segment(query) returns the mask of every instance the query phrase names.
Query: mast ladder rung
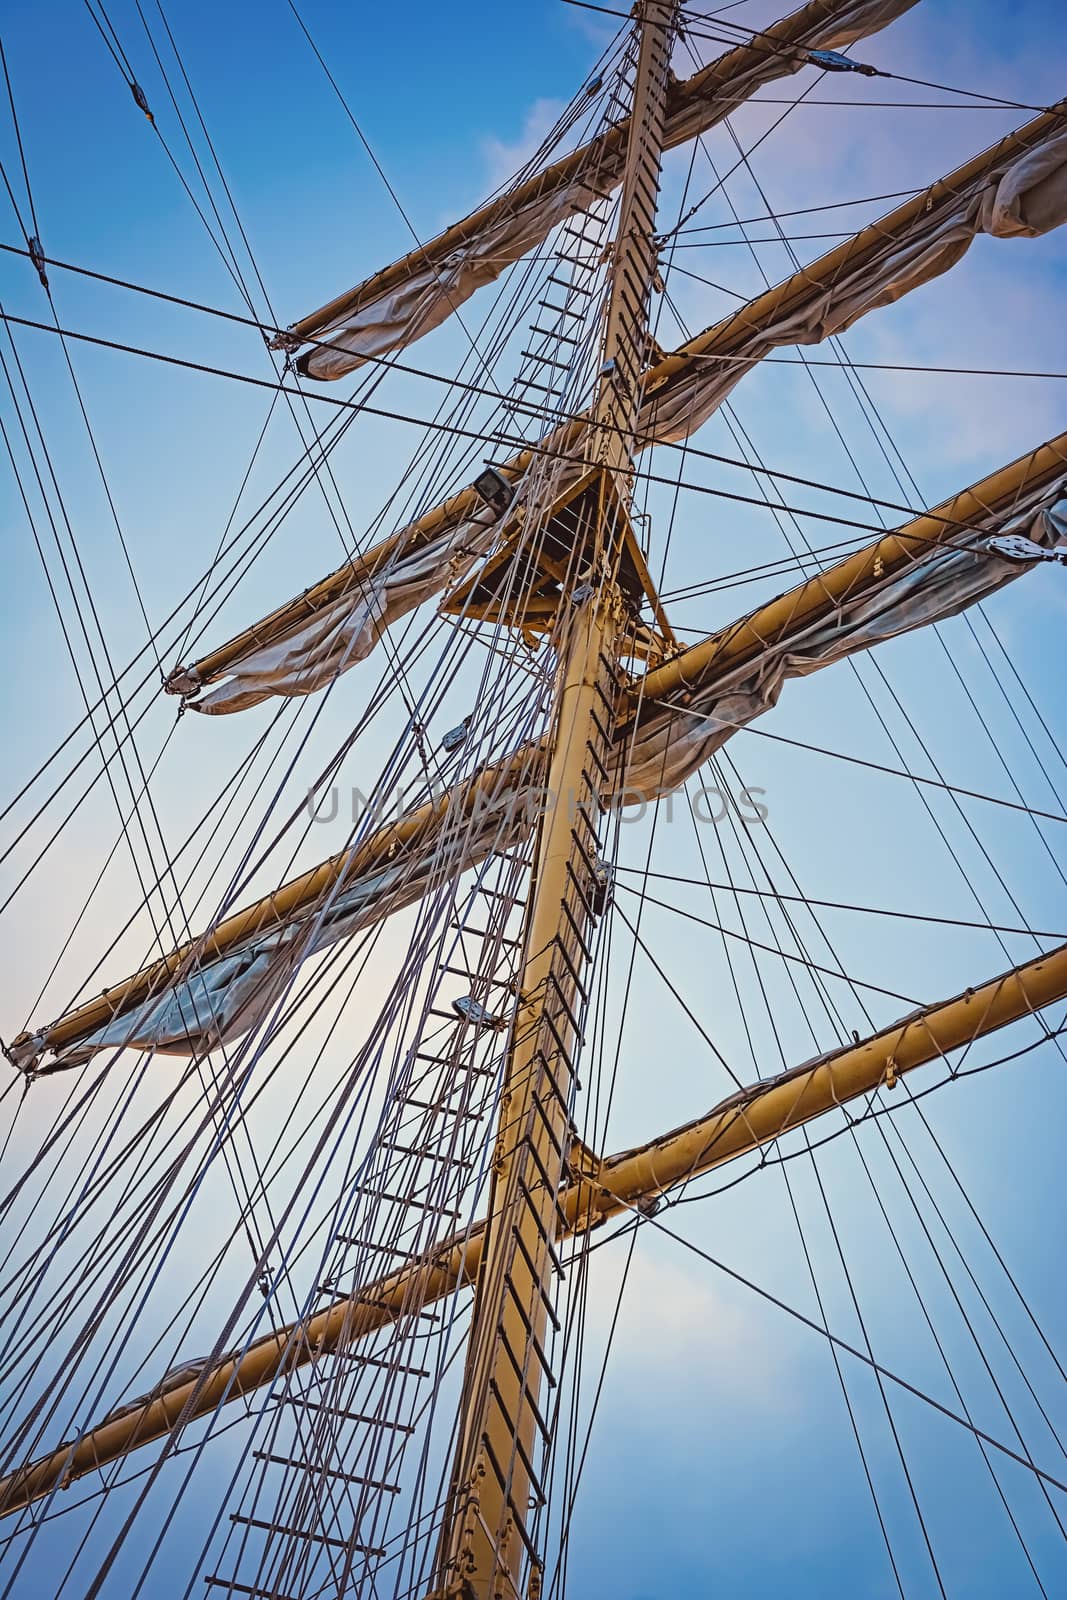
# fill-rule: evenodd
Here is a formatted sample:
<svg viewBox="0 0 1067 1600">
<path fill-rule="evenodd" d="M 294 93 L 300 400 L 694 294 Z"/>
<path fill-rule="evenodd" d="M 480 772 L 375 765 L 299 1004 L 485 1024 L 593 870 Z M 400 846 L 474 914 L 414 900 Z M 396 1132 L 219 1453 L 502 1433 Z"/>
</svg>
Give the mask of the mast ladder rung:
<svg viewBox="0 0 1067 1600">
<path fill-rule="evenodd" d="M 561 909 L 569 924 L 574 938 L 585 962 L 591 962 L 592 954 L 581 927 L 571 908 L 567 898 L 562 898 L 561 903 Z"/>
<path fill-rule="evenodd" d="M 521 1230 L 513 1223 L 511 1231 L 516 1244 L 526 1263 L 527 1267 L 534 1278 L 538 1276 L 536 1265 L 529 1253 L 527 1246 L 521 1237 Z M 563 1269 L 553 1245 L 547 1234 L 543 1230 L 539 1230 L 544 1244 L 551 1261 L 553 1272 L 562 1279 L 563 1275 Z"/>
<path fill-rule="evenodd" d="M 599 835 L 597 808 L 595 797 L 596 792 L 590 782 L 588 772 L 582 772 L 587 788 L 586 797 L 574 807 L 574 826 L 571 837 L 576 838 L 579 824 L 583 825 L 586 831 L 587 837 L 598 857 Z"/>
<path fill-rule="evenodd" d="M 598 734 L 604 742 L 605 746 L 610 747 L 612 742 L 610 733 L 607 730 L 601 720 L 597 710 L 590 707 L 589 716 Z"/>
<path fill-rule="evenodd" d="M 581 216 L 584 226 L 576 228 L 569 222 L 561 226 L 559 238 L 561 245 L 558 256 L 576 269 L 591 273 L 599 267 L 602 251 L 601 240 L 590 237 L 589 225 L 593 220 L 589 212 L 582 212 Z M 570 240 L 571 244 L 563 245 L 562 240 Z"/>
<path fill-rule="evenodd" d="M 538 1197 L 531 1191 L 524 1177 L 520 1173 L 515 1180 L 527 1204 L 535 1214 L 532 1219 L 537 1227 L 537 1231 L 544 1244 L 551 1250 L 554 1241 L 537 1214 Z M 527 1137 L 525 1143 L 540 1176 L 542 1185 L 547 1192 L 553 1192 L 547 1173 L 532 1144 Z M 566 1226 L 567 1219 L 557 1197 L 555 1201 L 555 1210 L 561 1230 Z M 527 1266 L 533 1266 L 527 1257 Z M 548 1298 L 546 1290 L 544 1297 L 548 1304 Z"/>
<path fill-rule="evenodd" d="M 511 986 L 511 980 L 489 977 L 479 973 L 471 972 L 469 968 L 463 968 L 450 965 L 446 965 L 438 969 L 442 973 L 463 978 L 472 985 L 477 982 L 492 987 L 507 988 Z"/>
<path fill-rule="evenodd" d="M 447 1164 L 457 1168 L 471 1168 L 473 1163 L 468 1160 L 441 1153 L 410 1146 L 402 1145 L 387 1141 L 380 1145 L 380 1149 L 391 1150 L 401 1154 L 408 1155 Z"/>
<path fill-rule="evenodd" d="M 555 945 L 556 952 L 567 968 L 568 974 L 583 1004 L 588 1005 L 588 994 L 580 978 L 573 960 L 562 938 L 557 938 Z M 566 902 L 561 901 L 561 909 Z"/>
<path fill-rule="evenodd" d="M 493 930 L 474 927 L 467 925 L 464 930 L 470 936 L 485 939 L 491 939 L 500 944 L 512 948 L 521 948 L 522 944 L 521 939 L 497 933 Z M 507 896 L 500 896 L 504 899 L 511 899 Z"/>
<path fill-rule="evenodd" d="M 549 969 L 548 979 L 556 991 L 556 997 L 561 1007 L 572 1026 L 576 1036 L 580 1035 L 580 1023 L 570 1005 L 557 975 L 553 969 Z M 569 1063 L 571 1059 L 568 1051 L 567 1057 Z"/>
<path fill-rule="evenodd" d="M 611 681 L 617 693 L 622 688 L 623 676 L 617 664 L 601 653 L 598 660 L 601 673 Z M 613 719 L 615 714 L 615 705 L 608 697 L 602 683 L 598 680 L 594 687 L 596 692 L 609 714 Z"/>
<path fill-rule="evenodd" d="M 352 1304 L 369 1306 L 389 1311 L 397 1321 L 404 1317 L 419 1317 L 432 1322 L 440 1321 L 440 1314 L 422 1307 L 398 1308 L 391 1302 L 368 1294 L 357 1294 L 348 1297 Z"/>
<path fill-rule="evenodd" d="M 408 1251 L 396 1246 L 385 1244 L 374 1240 L 338 1234 L 336 1242 L 346 1246 L 373 1249 L 403 1260 L 409 1261 L 419 1259 L 421 1253 Z"/>
<path fill-rule="evenodd" d="M 552 1053 L 566 1063 L 568 1071 L 580 1089 L 574 1069 L 574 1059 L 570 1048 L 561 1035 L 554 1019 L 546 1009 L 543 1020 L 554 1041 L 555 1049 Z M 541 1059 L 541 1069 L 551 1084 L 556 1097 L 561 1105 L 568 1107 L 567 1097 L 561 1089 L 553 1068 L 549 1052 L 542 1047 L 539 1052 Z M 584 1042 L 584 1036 L 580 1033 L 576 1033 L 573 1049 L 580 1049 Z"/>
<path fill-rule="evenodd" d="M 460 1211 L 446 1207 L 438 1206 L 435 1202 L 418 1200 L 413 1196 L 406 1196 L 382 1190 L 377 1192 L 379 1198 L 407 1206 L 413 1206 L 419 1209 L 430 1211 L 442 1216 L 450 1216 L 454 1219 L 458 1219 L 461 1215 Z"/>
<path fill-rule="evenodd" d="M 586 847 L 578 836 L 576 831 L 572 830 L 572 840 L 582 857 L 583 864 L 588 872 L 590 881 L 596 880 L 598 864 L 595 858 L 591 859 Z"/>
<path fill-rule="evenodd" d="M 600 254 L 599 248 L 595 248 L 587 254 L 583 255 L 578 249 L 574 249 L 572 253 L 567 253 L 563 257 L 571 268 L 573 276 L 581 275 L 592 280 L 599 264 Z M 579 243 L 590 244 L 589 240 L 579 239 Z M 596 292 L 596 284 L 590 292 L 591 294 Z M 575 235 L 571 237 L 580 238 Z"/>
<path fill-rule="evenodd" d="M 413 1434 L 415 1430 L 413 1426 L 404 1424 L 368 1414 L 353 1413 L 339 1410 L 328 1403 L 303 1399 L 293 1403 L 307 1409 L 327 1412 L 337 1420 L 341 1420 L 381 1427 L 407 1434 Z"/>
<path fill-rule="evenodd" d="M 531 1323 L 525 1308 L 517 1296 L 512 1293 L 521 1319 L 526 1329 L 528 1340 L 537 1357 L 550 1389 L 557 1388 L 557 1381 L 552 1372 L 551 1366 L 543 1344 Z M 510 1287 L 510 1278 L 505 1278 L 505 1285 Z"/>
<path fill-rule="evenodd" d="M 568 236 L 577 239 L 581 243 L 588 243 L 589 239 L 586 225 L 592 223 L 597 232 L 603 233 L 603 227 L 591 212 L 584 209 L 574 215 L 582 217 L 584 225 L 576 228 L 570 218 L 563 224 L 560 230 L 561 237 Z"/>
<path fill-rule="evenodd" d="M 594 180 L 587 178 L 583 180 L 583 186 L 600 199 L 604 200 L 613 199 L 613 190 L 609 188 L 605 189 L 599 188 Z M 593 213 L 583 208 L 579 214 L 584 215 L 592 221 L 597 221 Z"/>
<path fill-rule="evenodd" d="M 562 1164 L 567 1153 L 559 1136 L 550 1121 L 541 1097 L 539 1093 L 534 1093 L 532 1101 L 543 1126 L 553 1145 Z M 562 1268 L 557 1262 L 557 1270 L 562 1274 Z"/>
<path fill-rule="evenodd" d="M 595 275 L 599 257 L 597 253 L 586 258 L 576 253 L 564 257 L 571 268 L 572 278 L 578 288 L 578 278 L 584 278 L 593 282 L 593 287 L 588 290 L 580 289 L 581 293 L 591 296 L 596 293 L 597 285 Z"/>
<path fill-rule="evenodd" d="M 538 1196 L 533 1193 L 523 1176 L 519 1175 L 515 1178 L 517 1186 L 526 1204 L 532 1211 L 536 1212 Z M 553 1303 L 545 1286 L 540 1286 L 540 1295 L 547 1309 L 556 1331 L 560 1332 L 560 1324 L 555 1313 Z M 552 1240 L 540 1219 L 535 1215 L 533 1219 L 542 1242 L 551 1250 Z M 565 1217 L 557 1202 L 556 1210 L 562 1226 L 565 1223 Z M 524 1253 L 524 1258 L 529 1269 L 530 1258 Z"/>
<path fill-rule="evenodd" d="M 370 1364 L 391 1372 L 423 1378 L 430 1376 L 429 1369 L 418 1368 L 412 1365 L 391 1362 L 385 1358 L 365 1355 L 357 1351 L 347 1350 L 336 1350 L 332 1352 L 334 1359 L 358 1361 L 361 1365 Z"/>
<path fill-rule="evenodd" d="M 513 1524 L 520 1533 L 529 1551 L 533 1554 L 533 1546 L 525 1531 L 523 1519 L 517 1512 L 510 1490 L 510 1483 L 497 1457 L 487 1433 L 483 1433 L 482 1440 L 488 1458 L 509 1506 L 512 1512 Z M 526 1453 L 516 1433 L 514 1440 L 514 1444 L 523 1461 L 524 1466 L 530 1478 L 531 1496 L 538 1507 L 545 1506 L 546 1498 L 537 1475 L 533 1470 Z"/>
<path fill-rule="evenodd" d="M 620 344 L 619 354 L 617 361 L 624 361 L 629 370 L 628 375 L 628 381 L 632 383 L 639 378 L 644 366 L 648 348 L 647 343 L 643 339 L 640 343 L 627 339 L 624 344 Z"/>
<path fill-rule="evenodd" d="M 535 323 L 529 325 L 531 332 L 540 333 L 557 341 L 571 345 L 576 348 L 580 347 L 585 341 L 581 339 L 575 338 L 553 329 L 546 329 Z"/>
<path fill-rule="evenodd" d="M 536 389 L 549 396 L 554 400 L 562 399 L 562 391 L 555 388 L 535 381 L 531 379 L 526 379 L 523 384 L 523 389 Z M 517 398 L 510 404 L 515 405 L 521 404 L 521 398 Z"/>
<path fill-rule="evenodd" d="M 591 742 L 587 741 L 586 749 L 587 753 L 592 759 L 600 774 L 601 782 L 607 784 L 608 774 L 606 766 Z M 584 771 L 583 775 L 587 783 L 592 787 L 589 773 Z"/>
<path fill-rule="evenodd" d="M 616 690 L 622 689 L 624 682 L 629 679 L 629 674 L 623 669 L 618 659 L 601 651 L 598 658 L 600 671 L 613 682 Z"/>
<path fill-rule="evenodd" d="M 484 895 L 488 898 L 500 899 L 513 903 L 517 909 L 521 909 L 526 905 L 524 901 L 514 894 L 508 891 L 494 889 L 483 884 L 479 884 L 476 892 Z"/>
<path fill-rule="evenodd" d="M 526 1328 L 528 1336 L 532 1341 L 534 1337 L 534 1329 L 527 1310 L 526 1302 L 519 1292 L 509 1272 L 504 1275 L 503 1282 L 504 1288 L 518 1312 Z M 555 1310 L 543 1288 L 538 1285 L 538 1297 L 542 1302 L 557 1334 L 561 1331 L 561 1325 Z M 543 1347 L 538 1343 L 538 1356 L 544 1356 Z M 547 1372 L 547 1357 L 542 1362 Z"/>
<path fill-rule="evenodd" d="M 468 1117 L 476 1121 L 484 1121 L 484 1113 L 476 1112 L 460 1107 L 450 1107 L 440 1102 L 428 1102 L 409 1097 L 405 1102 L 406 1105 L 444 1115 L 459 1117 Z M 449 1090 L 450 1095 L 456 1091 Z"/>
<path fill-rule="evenodd" d="M 600 670 L 613 685 L 617 695 L 630 681 L 630 675 L 613 656 L 606 656 L 601 650 L 600 657 Z"/>
<path fill-rule="evenodd" d="M 231 1513 L 230 1518 L 231 1522 L 272 1533 L 342 1549 L 350 1548 L 348 1541 L 321 1533 L 312 1533 L 292 1526 L 276 1523 L 263 1519 L 254 1518 L 238 1513 Z"/>
<path fill-rule="evenodd" d="M 513 1447 L 529 1479 L 529 1510 L 538 1510 L 547 1504 L 547 1498 L 539 1476 L 506 1408 L 495 1383 L 491 1380 L 489 1390 L 497 1404 L 504 1419 L 513 1430 Z M 514 1516 L 514 1500 L 511 1483 L 502 1479 L 500 1466 L 490 1445 L 493 1468 L 509 1506 Z M 488 1445 L 488 1435 L 483 1435 Z"/>
<path fill-rule="evenodd" d="M 326 1474 L 346 1483 L 360 1485 L 393 1494 L 400 1493 L 400 1486 L 320 1464 L 257 1449 L 253 1454 L 254 1458 L 269 1463 L 297 1467 L 303 1467 Z"/>
<path fill-rule="evenodd" d="M 206 1575 L 204 1581 L 207 1586 L 224 1588 L 231 1592 L 254 1597 L 258 1600 L 298 1600 L 295 1596 L 282 1595 L 275 1588 L 265 1589 L 242 1583 L 233 1578 L 228 1578 L 218 1575 Z"/>
<path fill-rule="evenodd" d="M 575 1080 L 573 1059 L 567 1046 L 560 1037 L 553 1020 L 546 1013 L 545 1020 L 555 1040 L 556 1048 L 551 1057 L 542 1045 L 538 1047 L 537 1054 L 540 1073 L 548 1080 L 553 1094 L 561 1106 L 567 1109 L 567 1098 L 560 1086 L 554 1070 L 553 1060 L 558 1055 L 566 1064 L 568 1071 Z M 576 1042 L 579 1046 L 582 1042 L 580 1038 Z"/>
<path fill-rule="evenodd" d="M 502 1345 L 519 1378 L 522 1400 L 528 1405 L 538 1430 L 546 1447 L 551 1441 L 551 1435 L 536 1403 L 527 1386 L 527 1380 L 517 1362 L 514 1354 L 507 1341 L 503 1340 Z M 493 1394 L 502 1414 L 513 1429 L 515 1425 L 505 1399 L 495 1380 L 491 1378 L 489 1384 L 490 1390 Z"/>
<path fill-rule="evenodd" d="M 559 306 L 554 303 L 547 300 L 539 300 L 537 304 L 559 315 L 564 315 L 580 321 L 584 320 L 586 312 L 580 312 L 572 310 L 566 307 Z"/>
<path fill-rule="evenodd" d="M 567 862 L 567 873 L 574 891 L 581 903 L 590 921 L 595 920 L 595 912 L 592 904 L 588 897 L 585 889 L 575 873 L 571 864 Z"/>
<path fill-rule="evenodd" d="M 599 248 L 595 243 L 590 251 L 590 242 L 572 230 L 563 229 L 558 236 L 554 259 L 560 269 L 566 266 L 571 272 L 582 271 L 588 278 L 599 259 Z M 539 288 L 550 282 L 558 284 L 568 291 L 572 286 L 571 280 L 562 278 L 558 273 L 541 281 Z M 593 290 L 582 293 L 593 293 L 600 286 L 595 283 Z M 586 252 L 583 258 L 583 246 Z"/>
<path fill-rule="evenodd" d="M 459 1064 L 451 1057 L 443 1057 L 424 1052 L 416 1052 L 414 1059 L 442 1067 L 456 1068 Z M 456 1013 L 435 1008 L 431 1008 L 427 1014 L 435 1017 L 442 1018 L 456 1024 L 462 1020 Z M 468 1073 L 485 1076 L 494 1076 L 492 1069 L 469 1063 L 463 1070 Z"/>
<path fill-rule="evenodd" d="M 523 1387 L 526 1399 L 533 1413 L 546 1445 L 550 1445 L 551 1441 L 550 1433 L 539 1408 L 529 1389 L 529 1378 L 512 1347 L 507 1335 L 502 1335 L 501 1345 L 517 1378 Z"/>
<path fill-rule="evenodd" d="M 571 280 L 562 278 L 554 274 L 549 274 L 544 281 L 548 283 L 553 283 L 559 286 L 569 293 L 577 293 L 587 300 L 592 292 L 578 287 Z"/>
<path fill-rule="evenodd" d="M 523 350 L 521 355 L 534 361 L 552 366 L 569 373 L 572 367 L 567 363 L 558 361 L 544 354 L 540 354 L 527 350 Z"/>
</svg>

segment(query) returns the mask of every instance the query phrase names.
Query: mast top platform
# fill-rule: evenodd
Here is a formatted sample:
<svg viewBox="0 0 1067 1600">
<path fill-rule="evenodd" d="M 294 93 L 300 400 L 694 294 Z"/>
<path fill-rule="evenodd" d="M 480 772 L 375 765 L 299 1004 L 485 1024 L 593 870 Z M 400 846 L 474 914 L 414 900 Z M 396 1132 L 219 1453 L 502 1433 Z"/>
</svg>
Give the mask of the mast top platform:
<svg viewBox="0 0 1067 1600">
<path fill-rule="evenodd" d="M 540 527 L 530 532 L 527 508 L 520 504 L 504 524 L 498 545 L 478 568 L 446 594 L 440 611 L 515 628 L 531 641 L 551 631 L 583 582 L 602 575 L 597 542 L 607 536 L 607 546 L 616 552 L 613 577 L 632 619 L 633 633 L 629 635 L 635 655 L 654 664 L 676 651 L 677 643 L 653 581 L 623 496 L 619 493 L 614 472 L 597 465 L 563 490 L 544 515 Z M 637 613 L 646 601 L 655 619 L 654 626 L 641 620 Z"/>
</svg>

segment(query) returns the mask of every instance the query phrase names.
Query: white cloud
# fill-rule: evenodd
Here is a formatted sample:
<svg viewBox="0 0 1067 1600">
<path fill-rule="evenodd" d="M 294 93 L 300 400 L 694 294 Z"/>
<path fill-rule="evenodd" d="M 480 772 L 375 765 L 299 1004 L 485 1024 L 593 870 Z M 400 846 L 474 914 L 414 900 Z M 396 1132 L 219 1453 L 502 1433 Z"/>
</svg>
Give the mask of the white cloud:
<svg viewBox="0 0 1067 1600">
<path fill-rule="evenodd" d="M 627 1280 L 609 1368 L 614 1380 L 625 1385 L 632 1418 L 673 1404 L 675 1389 L 683 1387 L 691 1398 L 697 1389 L 722 1404 L 730 1404 L 743 1392 L 745 1406 L 780 1416 L 796 1410 L 796 1386 L 790 1380 L 788 1362 L 768 1336 L 767 1321 L 760 1306 L 745 1307 L 713 1280 L 712 1269 L 691 1256 L 672 1261 L 663 1251 L 681 1254 L 679 1246 L 646 1238 L 635 1253 Z M 602 1350 L 618 1292 L 613 1283 L 610 1289 L 590 1296 L 587 1329 L 590 1349 Z M 648 1351 L 656 1351 L 654 1375 L 649 1371 Z"/>
<path fill-rule="evenodd" d="M 1043 269 L 1053 252 L 1031 241 L 978 241 L 969 259 L 955 268 L 951 279 L 920 289 L 909 303 L 876 315 L 847 344 L 854 357 L 880 362 L 982 369 L 1062 370 L 1067 348 L 1059 329 L 1060 293 L 1051 274 Z M 892 415 L 922 478 L 925 462 L 934 470 L 956 466 L 965 472 L 1007 461 L 1063 428 L 1063 404 L 1054 381 L 902 372 L 866 374 L 869 388 Z"/>
<path fill-rule="evenodd" d="M 490 134 L 481 140 L 481 150 L 486 170 L 486 189 L 492 191 L 504 184 L 532 158 L 565 108 L 563 101 L 553 98 L 538 98 L 527 109 L 519 136 L 511 142 Z"/>
</svg>

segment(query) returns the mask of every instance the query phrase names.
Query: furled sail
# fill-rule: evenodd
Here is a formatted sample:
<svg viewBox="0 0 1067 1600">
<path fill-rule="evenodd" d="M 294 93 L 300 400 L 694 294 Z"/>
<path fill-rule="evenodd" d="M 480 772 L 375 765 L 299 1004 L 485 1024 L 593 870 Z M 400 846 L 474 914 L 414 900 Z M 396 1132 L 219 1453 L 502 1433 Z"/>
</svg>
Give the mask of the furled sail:
<svg viewBox="0 0 1067 1600">
<path fill-rule="evenodd" d="M 618 804 L 645 802 L 679 787 L 739 729 L 775 704 L 785 683 L 919 627 L 950 617 L 1003 587 L 1049 553 L 1067 549 L 1067 433 L 925 515 L 907 524 L 648 674 L 635 721 L 619 733 L 615 796 Z M 48 1071 L 81 1063 L 100 1050 L 124 1046 L 188 1053 L 207 1051 L 248 1033 L 278 1004 L 298 962 L 419 899 L 431 883 L 447 881 L 531 832 L 542 800 L 543 749 L 527 745 L 293 882 L 247 910 L 52 1025 L 14 1041 L 8 1052 L 15 1064 L 31 1073 L 51 1053 Z"/>
<path fill-rule="evenodd" d="M 817 343 L 950 269 L 981 232 L 998 238 L 1039 236 L 1067 221 L 1067 111 L 1060 107 L 1036 118 L 910 200 L 690 341 L 686 346 L 649 369 L 641 418 L 641 447 L 687 438 L 707 421 L 744 375 L 774 348 Z M 210 713 L 236 710 L 270 696 L 309 693 L 365 657 L 385 627 L 471 569 L 458 558 L 478 522 L 480 540 L 484 513 L 470 488 L 427 513 L 364 556 L 361 562 L 341 569 L 189 669 L 181 669 L 167 682 L 169 692 L 195 695 L 200 686 L 219 685 L 211 694 L 189 699 L 189 706 Z M 582 445 L 582 422 L 578 418 L 546 440 L 545 448 L 577 455 Z M 515 482 L 528 470 L 534 454 L 525 450 L 504 468 Z M 368 611 L 379 581 L 387 585 L 387 599 L 371 622 Z"/>
<path fill-rule="evenodd" d="M 339 379 L 369 359 L 409 345 L 443 323 L 477 291 L 542 242 L 558 224 L 595 204 L 600 195 L 620 182 L 630 122 L 626 118 L 599 136 L 294 325 L 276 344 L 293 349 L 314 340 L 299 362 L 300 371 L 317 380 Z M 913 6 L 917 0 L 815 0 L 671 89 L 665 142 L 670 149 L 713 127 L 756 90 L 807 65 L 810 49 L 842 49 L 880 30 Z"/>
<path fill-rule="evenodd" d="M 629 749 L 625 780 L 627 792 L 639 797 L 677 788 L 740 729 L 775 705 L 787 681 L 811 674 L 902 634 L 948 619 L 994 594 L 1025 571 L 1029 561 L 1000 554 L 994 540 L 1018 534 L 1040 551 L 1067 550 L 1067 457 L 1062 478 L 1053 488 L 1031 497 L 1008 518 L 989 518 L 991 534 L 927 553 L 872 586 L 860 588 L 830 612 L 805 626 L 796 626 L 776 645 L 765 647 L 754 659 L 726 674 L 706 671 L 700 683 L 683 698 L 669 697 L 638 731 Z"/>
<path fill-rule="evenodd" d="M 954 267 L 981 233 L 997 238 L 1038 237 L 1067 222 L 1067 102 L 1009 135 L 991 149 L 728 318 L 662 365 L 675 369 L 659 386 L 650 381 L 646 426 L 658 444 L 687 438 L 715 412 L 746 373 L 776 348 L 816 344 L 851 327 L 862 316 L 893 303 Z"/>
<path fill-rule="evenodd" d="M 183 945 L 163 962 L 152 964 L 53 1027 L 15 1039 L 5 1053 L 22 1070 L 34 1070 L 45 1052 L 57 1053 L 48 1070 L 82 1064 L 100 1050 L 123 1047 L 187 1054 L 209 1051 L 238 1038 L 260 1023 L 282 997 L 298 963 L 419 900 L 436 881 L 448 880 L 528 833 L 527 800 L 538 773 L 539 749 L 525 748 L 423 805 L 289 883 L 265 900 L 224 920 L 203 938 Z M 88 1020 L 88 1027 L 70 1026 L 73 1018 Z"/>
<path fill-rule="evenodd" d="M 251 649 L 221 684 L 191 703 L 200 713 L 223 714 L 245 710 L 275 695 L 299 696 L 313 693 L 370 653 L 384 631 L 394 622 L 442 591 L 442 582 L 459 581 L 491 547 L 498 515 L 491 507 L 483 507 L 429 541 L 405 552 L 399 549 L 392 560 L 376 572 L 365 570 L 355 578 L 356 590 L 348 589 L 314 612 L 304 626 L 282 638 Z M 186 692 L 200 681 L 185 675 Z"/>
</svg>

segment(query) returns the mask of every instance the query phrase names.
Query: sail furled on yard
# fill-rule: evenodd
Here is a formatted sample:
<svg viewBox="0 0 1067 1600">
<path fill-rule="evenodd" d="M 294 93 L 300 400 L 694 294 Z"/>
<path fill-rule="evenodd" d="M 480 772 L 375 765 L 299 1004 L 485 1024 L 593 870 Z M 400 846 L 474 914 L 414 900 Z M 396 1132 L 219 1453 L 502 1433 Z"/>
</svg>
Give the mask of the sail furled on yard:
<svg viewBox="0 0 1067 1600">
<path fill-rule="evenodd" d="M 367 657 L 388 626 L 440 593 L 444 584 L 462 579 L 492 546 L 498 514 L 490 508 L 486 506 L 448 527 L 436 537 L 405 552 L 400 550 L 378 570 L 352 568 L 352 585 L 327 603 L 313 610 L 305 624 L 292 633 L 250 648 L 221 683 L 189 703 L 203 714 L 226 714 L 245 710 L 277 694 L 296 697 L 316 692 L 353 664 Z M 200 683 L 186 675 L 183 682 L 189 689 Z"/>
<path fill-rule="evenodd" d="M 56 1057 L 46 1070 L 82 1064 L 99 1051 L 124 1047 L 181 1054 L 203 1053 L 240 1038 L 270 1015 L 284 996 L 299 963 L 420 900 L 433 889 L 529 834 L 528 797 L 541 769 L 542 749 L 536 745 L 522 748 L 389 823 L 380 825 L 333 857 L 293 879 L 265 899 L 226 918 L 205 935 L 188 942 L 49 1027 L 15 1039 L 5 1052 L 16 1066 L 32 1072 L 47 1052 Z"/>
<path fill-rule="evenodd" d="M 1016 534 L 1043 551 L 1067 550 L 1067 455 L 1062 477 L 1054 486 L 1024 500 L 1008 518 L 994 516 L 987 519 L 988 534 L 929 551 L 892 569 L 883 557 L 884 578 L 840 600 L 833 610 L 806 624 L 790 628 L 778 643 L 764 647 L 754 658 L 726 673 L 705 668 L 688 691 L 658 703 L 627 749 L 626 789 L 638 798 L 678 788 L 739 730 L 775 706 L 787 681 L 804 677 L 901 635 L 949 619 L 997 592 L 1024 573 L 1029 563 L 1000 554 L 988 540 Z"/>
<path fill-rule="evenodd" d="M 618 805 L 643 803 L 677 789 L 742 727 L 775 705 L 785 684 L 903 634 L 949 618 L 1003 588 L 1050 553 L 1067 549 L 1067 433 L 779 597 L 646 675 L 633 714 L 618 733 L 614 793 Z M 98 1052 L 125 1046 L 187 1054 L 206 1051 L 241 1037 L 268 1017 L 282 999 L 299 962 L 420 899 L 433 884 L 447 884 L 491 854 L 529 836 L 544 804 L 544 748 L 526 745 L 289 884 L 192 943 L 50 1026 L 13 1041 L 8 1055 L 31 1073 L 51 1053 L 47 1070 L 80 1064 Z M 1009 534 L 1023 539 L 1009 554 L 997 542 Z"/>
<path fill-rule="evenodd" d="M 1067 221 L 1067 112 L 1060 107 L 1035 119 L 693 339 L 648 370 L 638 447 L 686 439 L 713 415 L 743 376 L 775 349 L 818 343 L 951 269 L 981 233 L 997 238 L 1038 237 Z M 190 695 L 189 706 L 208 713 L 233 712 L 267 697 L 307 694 L 366 657 L 386 626 L 466 575 L 488 543 L 487 516 L 470 488 L 429 511 L 355 562 L 337 571 L 211 655 L 171 676 L 168 691 Z M 504 468 L 518 482 L 543 450 L 579 457 L 585 436 L 582 419 L 576 419 L 544 441 L 538 452 L 526 450 Z"/>
<path fill-rule="evenodd" d="M 650 382 L 645 424 L 655 443 L 674 442 L 688 437 L 716 411 L 744 375 L 775 349 L 817 344 L 852 327 L 862 316 L 891 304 L 954 267 L 982 233 L 995 238 L 1037 238 L 1067 222 L 1067 102 L 1000 140 L 995 146 L 739 310 L 662 365 L 675 369 L 665 379 Z"/>
<path fill-rule="evenodd" d="M 309 378 L 337 380 L 369 360 L 408 346 L 442 324 L 480 288 L 494 281 L 511 265 L 542 244 L 556 226 L 586 210 L 621 180 L 630 122 L 626 119 L 535 175 L 296 324 L 276 343 L 293 349 L 311 343 L 297 364 Z M 673 85 L 669 99 L 665 143 L 668 148 L 687 142 L 713 127 L 758 89 L 805 67 L 810 49 L 842 49 L 882 29 L 913 6 L 918 0 L 815 0 L 729 52 L 687 80 Z"/>
</svg>

